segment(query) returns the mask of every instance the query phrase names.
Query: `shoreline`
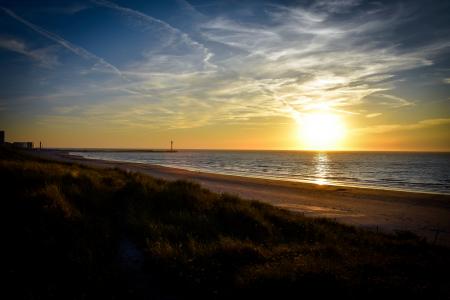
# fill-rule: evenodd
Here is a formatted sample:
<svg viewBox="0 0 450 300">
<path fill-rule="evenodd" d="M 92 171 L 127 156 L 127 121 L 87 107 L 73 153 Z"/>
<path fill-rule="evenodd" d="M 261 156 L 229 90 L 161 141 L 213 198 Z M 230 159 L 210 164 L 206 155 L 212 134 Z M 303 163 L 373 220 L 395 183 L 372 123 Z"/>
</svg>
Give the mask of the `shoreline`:
<svg viewBox="0 0 450 300">
<path fill-rule="evenodd" d="M 384 191 L 402 192 L 411 193 L 429 194 L 434 195 L 450 196 L 450 193 L 409 189 L 405 189 L 383 186 L 361 185 L 350 183 L 333 182 L 329 181 L 322 183 L 311 180 L 293 179 L 281 177 L 276 177 L 257 175 L 248 175 L 229 172 L 231 173 L 215 171 L 198 168 L 182 167 L 174 165 L 151 164 L 151 163 L 127 161 L 110 159 L 93 158 L 89 158 L 79 155 L 70 153 L 75 151 L 66 151 L 68 156 L 79 157 L 80 159 L 122 163 L 138 164 L 156 166 L 168 168 L 184 170 L 192 172 L 197 172 L 211 174 L 240 177 L 279 181 L 284 181 L 289 182 L 311 184 L 320 186 L 324 185 L 325 186 L 347 188 L 370 189 Z M 90 152 L 88 151 L 76 151 L 78 152 Z"/>
<path fill-rule="evenodd" d="M 91 161 L 95 163 L 104 162 L 108 164 L 115 163 L 128 165 L 138 165 L 151 168 L 163 168 L 177 170 L 181 172 L 185 171 L 199 174 L 212 175 L 240 178 L 241 179 L 249 179 L 274 181 L 282 183 L 289 183 L 311 185 L 317 187 L 328 187 L 331 189 L 358 189 L 378 191 L 382 193 L 385 192 L 395 192 L 413 194 L 419 194 L 441 196 L 450 198 L 450 194 L 437 192 L 402 189 L 398 188 L 388 188 L 390 187 L 356 185 L 343 183 L 342 184 L 334 182 L 321 183 L 305 180 L 296 180 L 288 178 L 252 175 L 238 174 L 211 171 L 194 168 L 156 164 L 141 162 L 137 162 L 118 160 L 111 159 L 89 158 L 74 154 L 70 154 L 71 151 L 63 151 L 69 160 L 73 158 L 80 160 Z"/>
<path fill-rule="evenodd" d="M 186 180 L 193 181 L 214 192 L 234 194 L 246 199 L 256 200 L 309 216 L 330 218 L 343 223 L 389 232 L 408 230 L 426 238 L 428 241 L 446 245 L 450 245 L 450 195 L 444 194 L 371 188 L 309 183 L 303 182 L 212 173 L 141 163 L 124 162 L 107 160 L 91 159 L 68 154 L 72 151 L 52 150 L 33 152 L 40 157 L 63 162 L 76 163 L 99 168 L 119 168 L 126 171 L 138 172 L 155 177 L 168 180 Z"/>
</svg>

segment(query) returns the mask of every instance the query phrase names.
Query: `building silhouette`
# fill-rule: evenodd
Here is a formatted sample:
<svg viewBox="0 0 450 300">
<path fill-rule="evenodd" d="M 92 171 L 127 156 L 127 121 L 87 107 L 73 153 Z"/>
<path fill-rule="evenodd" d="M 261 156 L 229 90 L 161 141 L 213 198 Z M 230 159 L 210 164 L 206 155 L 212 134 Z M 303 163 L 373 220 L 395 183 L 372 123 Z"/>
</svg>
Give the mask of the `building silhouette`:
<svg viewBox="0 0 450 300">
<path fill-rule="evenodd" d="M 12 146 L 16 148 L 27 149 L 33 149 L 33 142 L 14 142 L 13 141 Z"/>
</svg>

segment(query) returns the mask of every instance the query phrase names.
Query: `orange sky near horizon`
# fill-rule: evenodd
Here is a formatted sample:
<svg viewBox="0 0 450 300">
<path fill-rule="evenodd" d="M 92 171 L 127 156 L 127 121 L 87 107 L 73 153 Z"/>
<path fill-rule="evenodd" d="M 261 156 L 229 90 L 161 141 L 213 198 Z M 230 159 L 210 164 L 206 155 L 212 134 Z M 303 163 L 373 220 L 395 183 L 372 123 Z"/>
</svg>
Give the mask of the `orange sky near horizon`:
<svg viewBox="0 0 450 300">
<path fill-rule="evenodd" d="M 345 119 L 346 128 L 344 137 L 335 143 L 323 148 L 314 148 L 314 145 L 309 145 L 302 133 L 302 126 L 297 121 L 290 118 L 278 118 L 274 120 L 260 120 L 253 125 L 245 122 L 241 124 L 211 125 L 197 128 L 177 129 L 154 131 L 146 129 L 109 128 L 101 125 L 80 124 L 76 126 L 36 126 L 31 130 L 27 127 L 18 126 L 11 131 L 6 130 L 6 141 L 33 141 L 36 146 L 42 141 L 44 147 L 67 148 L 139 148 L 162 149 L 170 147 L 170 140 L 174 140 L 174 147 L 180 149 L 231 149 L 254 150 L 326 150 L 349 151 L 450 151 L 450 123 L 443 119 L 438 119 L 430 124 L 420 122 L 409 124 L 394 124 L 383 126 L 370 126 L 352 127 L 357 125 L 349 118 Z"/>
</svg>

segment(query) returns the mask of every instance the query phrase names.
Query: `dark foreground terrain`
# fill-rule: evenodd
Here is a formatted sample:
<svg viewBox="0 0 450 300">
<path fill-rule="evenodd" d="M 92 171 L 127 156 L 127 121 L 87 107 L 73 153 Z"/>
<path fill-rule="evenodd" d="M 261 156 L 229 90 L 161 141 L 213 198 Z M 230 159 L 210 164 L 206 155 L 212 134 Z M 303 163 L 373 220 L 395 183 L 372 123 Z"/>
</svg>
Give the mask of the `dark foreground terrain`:
<svg viewBox="0 0 450 300">
<path fill-rule="evenodd" d="M 431 245 L 408 232 L 399 232 L 395 235 L 382 234 L 340 224 L 329 220 L 309 218 L 254 201 L 245 201 L 233 196 L 215 194 L 194 183 L 182 181 L 169 182 L 134 173 L 128 173 L 115 169 L 103 170 L 36 159 L 8 149 L 0 149 L 0 173 L 3 229 L 4 233 L 2 263 L 4 294 L 13 299 L 134 299 L 210 299 L 241 298 L 264 299 L 345 297 L 349 299 L 377 299 L 381 298 L 418 299 L 447 299 L 450 295 L 450 252 L 448 248 Z"/>
</svg>

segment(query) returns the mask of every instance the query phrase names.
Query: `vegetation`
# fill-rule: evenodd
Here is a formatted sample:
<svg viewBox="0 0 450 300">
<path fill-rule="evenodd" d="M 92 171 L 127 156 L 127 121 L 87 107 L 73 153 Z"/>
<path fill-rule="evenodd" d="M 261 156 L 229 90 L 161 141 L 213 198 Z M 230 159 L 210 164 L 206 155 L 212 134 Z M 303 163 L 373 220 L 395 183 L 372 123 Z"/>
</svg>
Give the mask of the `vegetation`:
<svg viewBox="0 0 450 300">
<path fill-rule="evenodd" d="M 103 170 L 36 159 L 5 149 L 0 150 L 0 166 L 3 227 L 5 231 L 3 265 L 5 293 L 13 298 L 38 299 L 84 299 L 88 298 L 111 299 L 120 298 L 182 299 L 189 298 L 205 299 L 246 298 L 260 299 L 311 296 L 317 297 L 334 296 L 363 299 L 386 297 L 441 299 L 449 297 L 449 279 L 450 255 L 447 248 L 430 245 L 412 234 L 387 235 L 343 225 L 324 219 L 309 218 L 254 201 L 246 201 L 230 195 L 213 193 L 194 183 L 183 181 L 169 182 L 115 169 Z"/>
</svg>

